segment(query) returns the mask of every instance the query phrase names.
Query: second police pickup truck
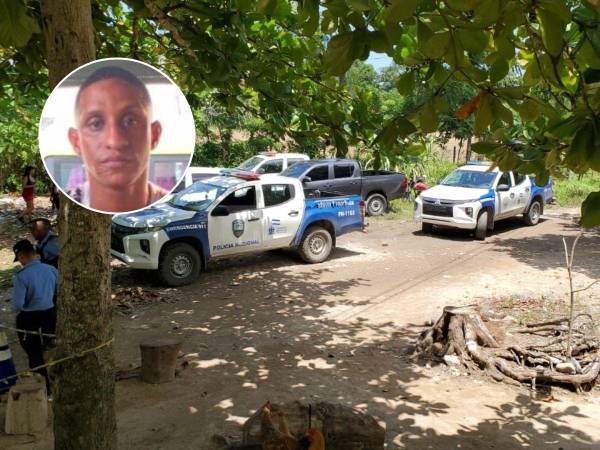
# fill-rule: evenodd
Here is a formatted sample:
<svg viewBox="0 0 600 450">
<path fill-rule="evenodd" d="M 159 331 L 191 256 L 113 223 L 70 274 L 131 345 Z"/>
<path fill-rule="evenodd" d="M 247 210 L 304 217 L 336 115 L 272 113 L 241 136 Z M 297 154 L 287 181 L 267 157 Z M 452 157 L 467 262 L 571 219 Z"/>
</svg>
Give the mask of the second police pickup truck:
<svg viewBox="0 0 600 450">
<path fill-rule="evenodd" d="M 525 224 L 534 226 L 538 223 L 546 201 L 553 198 L 552 183 L 542 187 L 537 186 L 532 177 L 514 172 L 502 172 L 484 163 L 473 163 L 458 168 L 452 172 L 439 184 L 421 193 L 415 204 L 415 219 L 421 222 L 423 232 L 431 232 L 434 226 L 473 230 L 476 239 L 484 240 L 488 231 L 493 230 L 495 221 L 523 214 Z"/>
<path fill-rule="evenodd" d="M 359 195 L 340 195 L 318 192 L 311 198 L 306 198 L 302 184 L 296 179 L 278 176 L 263 178 L 256 174 L 246 172 L 232 171 L 196 183 L 172 197 L 169 201 L 135 213 L 114 216 L 112 225 L 111 254 L 134 269 L 157 269 L 163 282 L 172 286 L 188 284 L 195 280 L 211 259 L 234 256 L 246 253 L 286 248 L 296 249 L 303 260 L 310 263 L 318 263 L 326 260 L 335 248 L 336 237 L 350 231 L 361 230 L 364 224 L 364 203 Z"/>
</svg>

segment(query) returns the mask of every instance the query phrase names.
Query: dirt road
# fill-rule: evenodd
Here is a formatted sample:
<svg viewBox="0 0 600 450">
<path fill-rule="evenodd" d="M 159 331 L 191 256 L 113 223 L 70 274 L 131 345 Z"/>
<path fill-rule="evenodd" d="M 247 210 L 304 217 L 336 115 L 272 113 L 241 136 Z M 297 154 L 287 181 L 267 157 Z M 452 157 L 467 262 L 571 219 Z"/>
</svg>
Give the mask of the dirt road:
<svg viewBox="0 0 600 450">
<path fill-rule="evenodd" d="M 187 365 L 172 384 L 148 386 L 135 379 L 118 382 L 117 393 L 120 449 L 211 449 L 210 438 L 213 434 L 240 435 L 240 424 L 267 399 L 278 402 L 292 400 L 314 401 L 323 399 L 362 408 L 380 417 L 387 427 L 387 447 L 425 449 L 513 449 L 526 447 L 537 449 L 600 449 L 600 391 L 581 397 L 558 389 L 552 394 L 559 400 L 548 403 L 537 399 L 529 390 L 462 375 L 445 367 L 423 367 L 413 364 L 404 354 L 426 321 L 437 317 L 444 306 L 496 300 L 525 318 L 535 318 L 539 311 L 519 306 L 527 298 L 543 310 L 560 311 L 566 290 L 561 236 L 575 234 L 569 210 L 554 210 L 536 227 L 523 227 L 518 220 L 500 224 L 490 239 L 479 243 L 464 233 L 445 232 L 430 236 L 420 234 L 415 224 L 383 219 L 372 222 L 366 234 L 357 233 L 340 239 L 334 259 L 314 267 L 300 263 L 293 255 L 276 252 L 214 263 L 197 283 L 177 290 L 155 286 L 151 275 L 141 276 L 119 266 L 114 269 L 114 289 L 135 284 L 159 296 L 149 304 L 138 304 L 115 315 L 117 365 L 123 369 L 139 364 L 138 343 L 145 338 L 172 335 L 183 337 Z M 600 233 L 592 232 L 581 242 L 576 258 L 578 286 L 600 277 Z M 11 449 L 52 448 L 49 432 L 34 439 L 0 436 L 0 447 Z M 581 293 L 580 306 L 597 314 L 600 288 Z M 19 349 L 12 347 L 22 368 L 23 362 Z"/>
</svg>

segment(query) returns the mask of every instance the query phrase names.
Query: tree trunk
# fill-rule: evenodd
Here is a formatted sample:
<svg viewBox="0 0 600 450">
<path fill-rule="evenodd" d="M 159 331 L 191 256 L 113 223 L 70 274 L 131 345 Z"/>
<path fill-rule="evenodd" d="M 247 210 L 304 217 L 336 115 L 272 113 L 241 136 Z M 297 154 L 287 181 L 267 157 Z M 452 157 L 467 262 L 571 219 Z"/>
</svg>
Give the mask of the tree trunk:
<svg viewBox="0 0 600 450">
<path fill-rule="evenodd" d="M 110 254 L 110 216 L 91 212 L 62 197 L 59 217 L 60 237 L 60 275 L 57 328 L 57 358 L 76 354 L 84 350 L 95 348 L 111 340 L 113 336 L 112 324 Z M 54 369 L 54 421 L 55 449 L 116 450 L 116 421 L 114 407 L 114 358 L 111 344 L 58 365 Z M 47 0 L 42 2 L 43 29 L 47 47 L 47 61 L 51 89 L 66 75 L 79 66 L 95 59 L 94 32 L 92 21 L 90 0 Z"/>
</svg>

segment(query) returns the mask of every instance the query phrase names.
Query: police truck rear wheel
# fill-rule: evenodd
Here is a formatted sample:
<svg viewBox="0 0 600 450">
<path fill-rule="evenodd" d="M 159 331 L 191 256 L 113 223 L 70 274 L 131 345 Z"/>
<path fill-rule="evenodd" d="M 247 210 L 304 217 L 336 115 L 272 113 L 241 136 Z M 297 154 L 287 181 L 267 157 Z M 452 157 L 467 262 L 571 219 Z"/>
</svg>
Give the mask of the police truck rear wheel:
<svg viewBox="0 0 600 450">
<path fill-rule="evenodd" d="M 159 264 L 159 274 L 164 283 L 170 286 L 180 286 L 189 284 L 198 278 L 201 268 L 201 260 L 197 250 L 192 246 L 186 243 L 177 243 L 168 247 L 161 256 Z"/>
<path fill-rule="evenodd" d="M 369 216 L 376 216 L 383 215 L 387 210 L 387 199 L 381 194 L 372 194 L 367 198 L 366 203 L 366 211 Z"/>
<path fill-rule="evenodd" d="M 539 200 L 534 200 L 530 206 L 528 210 L 524 215 L 524 220 L 525 224 L 531 226 L 536 225 L 539 221 L 541 214 L 542 209 L 541 204 Z"/>
<path fill-rule="evenodd" d="M 299 248 L 300 257 L 307 263 L 320 263 L 326 260 L 331 254 L 333 247 L 333 240 L 331 234 L 325 228 L 319 227 L 312 227 L 306 231 Z"/>
<path fill-rule="evenodd" d="M 474 235 L 477 240 L 485 240 L 487 234 L 488 226 L 488 212 L 484 211 L 485 212 L 481 212 L 478 218 L 476 227 Z"/>
</svg>

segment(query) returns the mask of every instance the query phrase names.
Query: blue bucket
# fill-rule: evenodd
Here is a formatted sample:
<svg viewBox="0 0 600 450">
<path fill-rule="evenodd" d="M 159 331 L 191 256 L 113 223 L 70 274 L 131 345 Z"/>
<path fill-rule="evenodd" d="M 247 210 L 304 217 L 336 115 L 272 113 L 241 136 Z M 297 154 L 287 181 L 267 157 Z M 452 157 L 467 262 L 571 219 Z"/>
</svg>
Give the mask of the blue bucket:
<svg viewBox="0 0 600 450">
<path fill-rule="evenodd" d="M 16 370 L 5 332 L 0 331 L 0 393 L 7 392 L 16 382 L 18 378 L 14 377 L 8 380 L 3 379 L 16 375 Z"/>
</svg>

